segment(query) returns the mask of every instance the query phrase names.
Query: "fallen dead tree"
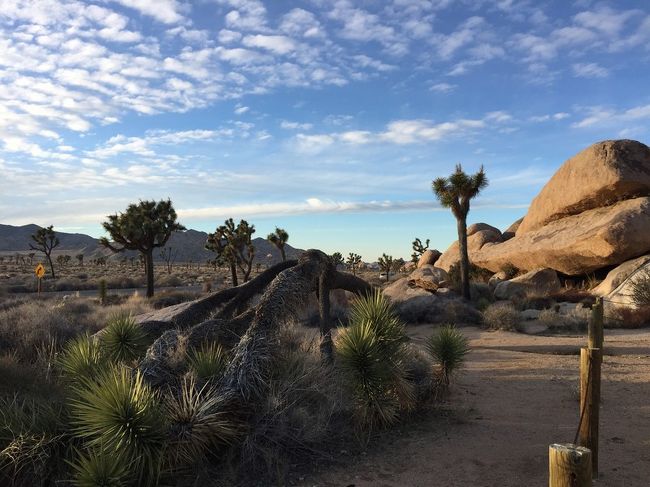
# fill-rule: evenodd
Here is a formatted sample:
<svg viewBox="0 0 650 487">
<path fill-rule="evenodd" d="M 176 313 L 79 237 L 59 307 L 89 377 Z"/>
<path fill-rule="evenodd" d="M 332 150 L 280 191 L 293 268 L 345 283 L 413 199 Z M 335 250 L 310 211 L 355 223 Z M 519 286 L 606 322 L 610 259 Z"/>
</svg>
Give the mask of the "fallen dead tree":
<svg viewBox="0 0 650 487">
<path fill-rule="evenodd" d="M 150 335 L 160 335 L 150 347 L 139 368 L 152 384 L 168 383 L 177 373 L 187 349 L 195 347 L 206 341 L 216 341 L 233 348 L 233 358 L 221 383 L 221 393 L 247 399 L 258 395 L 264 384 L 264 375 L 270 359 L 274 337 L 281 324 L 294 316 L 302 309 L 310 293 L 317 293 L 319 300 L 321 350 L 324 361 L 331 362 L 333 358 L 329 296 L 329 292 L 334 289 L 342 289 L 358 294 L 365 294 L 371 290 L 371 286 L 363 280 L 350 274 L 338 272 L 329 257 L 321 251 L 309 250 L 297 261 L 289 261 L 276 265 L 243 285 L 215 293 L 205 298 L 172 307 L 140 317 L 139 321 Z M 262 298 L 257 306 L 249 307 L 252 298 L 263 292 Z"/>
</svg>

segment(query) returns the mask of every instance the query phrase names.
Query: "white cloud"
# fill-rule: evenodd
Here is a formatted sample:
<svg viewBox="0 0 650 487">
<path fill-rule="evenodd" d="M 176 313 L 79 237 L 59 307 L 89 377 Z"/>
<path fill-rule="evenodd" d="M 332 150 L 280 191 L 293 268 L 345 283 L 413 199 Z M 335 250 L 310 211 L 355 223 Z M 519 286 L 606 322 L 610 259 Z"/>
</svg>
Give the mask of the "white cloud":
<svg viewBox="0 0 650 487">
<path fill-rule="evenodd" d="M 294 122 L 283 120 L 280 125 L 282 129 L 291 130 L 310 130 L 313 126 L 313 124 L 309 123 L 304 123 Z"/>
<path fill-rule="evenodd" d="M 149 16 L 161 22 L 169 24 L 179 22 L 183 20 L 183 16 L 179 12 L 179 3 L 175 0 L 110 0 L 124 6 L 138 11 L 144 15 Z"/>
<path fill-rule="evenodd" d="M 617 126 L 621 129 L 620 125 L 624 123 L 635 122 L 650 119 L 650 105 L 642 105 L 623 110 L 618 110 L 610 109 L 598 106 L 586 108 L 588 115 L 581 120 L 571 125 L 576 128 L 586 128 L 598 126 Z"/>
<path fill-rule="evenodd" d="M 446 83 L 436 83 L 430 87 L 430 90 L 439 93 L 449 93 L 453 91 L 457 88 L 457 85 Z"/>
<path fill-rule="evenodd" d="M 592 78 L 603 78 L 609 76 L 609 71 L 596 63 L 577 63 L 572 65 L 573 72 L 575 77 Z"/>
<path fill-rule="evenodd" d="M 265 49 L 274 53 L 282 55 L 288 54 L 296 49 L 295 43 L 289 37 L 276 35 L 264 35 L 259 34 L 255 35 L 251 35 L 244 37 L 242 42 L 245 46 Z"/>
<path fill-rule="evenodd" d="M 250 109 L 250 107 L 241 105 L 242 104 L 238 104 L 235 109 L 234 112 L 236 115 L 241 115 L 249 111 Z"/>
</svg>

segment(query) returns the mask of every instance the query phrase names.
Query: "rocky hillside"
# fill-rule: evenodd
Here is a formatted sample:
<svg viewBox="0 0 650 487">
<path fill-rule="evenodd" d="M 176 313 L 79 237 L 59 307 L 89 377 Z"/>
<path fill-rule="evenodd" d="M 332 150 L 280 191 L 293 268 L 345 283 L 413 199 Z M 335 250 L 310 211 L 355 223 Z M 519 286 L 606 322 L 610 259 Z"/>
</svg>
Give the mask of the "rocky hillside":
<svg viewBox="0 0 650 487">
<path fill-rule="evenodd" d="M 208 233 L 194 230 L 174 233 L 166 246 L 176 253 L 176 262 L 204 262 L 209 259 L 214 258 L 214 254 L 204 249 Z M 60 240 L 60 246 L 55 249 L 55 254 L 67 254 L 72 255 L 83 254 L 86 260 L 102 256 L 117 258 L 111 252 L 99 245 L 98 239 L 82 234 L 56 232 Z M 0 224 L 0 254 L 9 254 L 30 252 L 29 245 L 31 241 L 31 236 L 39 229 L 37 225 L 12 226 Z M 258 237 L 253 240 L 256 250 L 255 262 L 268 263 L 275 263 L 281 260 L 280 253 L 277 248 L 264 239 Z M 288 259 L 296 258 L 304 251 L 285 245 L 285 251 Z M 154 253 L 155 260 L 162 260 L 158 251 Z M 127 256 L 136 254 L 127 252 Z"/>
<path fill-rule="evenodd" d="M 485 224 L 472 225 L 468 230 L 468 248 L 471 262 L 496 273 L 509 265 L 528 271 L 540 268 L 550 268 L 567 275 L 580 275 L 616 266 L 630 259 L 650 253 L 650 147 L 634 140 L 610 140 L 594 144 L 565 162 L 534 199 L 525 217 L 502 234 L 498 229 Z M 456 242 L 440 258 L 435 265 L 446 270 L 458 259 L 458 247 Z"/>
</svg>

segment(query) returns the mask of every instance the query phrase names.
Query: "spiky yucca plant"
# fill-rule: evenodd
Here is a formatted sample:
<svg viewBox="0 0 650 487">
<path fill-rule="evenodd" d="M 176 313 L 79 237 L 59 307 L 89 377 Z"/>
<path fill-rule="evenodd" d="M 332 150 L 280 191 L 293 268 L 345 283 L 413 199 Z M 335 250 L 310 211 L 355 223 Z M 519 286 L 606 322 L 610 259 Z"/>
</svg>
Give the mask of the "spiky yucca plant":
<svg viewBox="0 0 650 487">
<path fill-rule="evenodd" d="M 74 474 L 74 478 L 71 483 L 78 487 L 122 487 L 128 484 L 130 475 L 129 472 L 130 462 L 124 460 L 123 456 L 115 452 L 109 452 L 102 448 L 90 449 L 87 454 L 77 451 L 77 458 L 75 462 L 69 462 Z"/>
<path fill-rule="evenodd" d="M 188 361 L 190 369 L 198 379 L 206 381 L 220 378 L 225 370 L 228 363 L 227 355 L 222 346 L 216 343 L 204 343 L 201 347 L 190 352 L 188 356 Z"/>
<path fill-rule="evenodd" d="M 408 354 L 407 341 L 404 326 L 395 313 L 387 299 L 378 290 L 365 297 L 359 298 L 353 302 L 350 313 L 350 326 L 338 334 L 336 345 L 338 363 L 347 378 L 347 383 L 355 399 L 357 412 L 363 425 L 370 428 L 390 424 L 396 421 L 400 409 L 409 409 L 414 403 L 414 387 L 408 380 L 405 362 Z"/>
<path fill-rule="evenodd" d="M 85 379 L 93 378 L 106 368 L 107 361 L 105 357 L 102 353 L 99 341 L 95 338 L 86 335 L 82 335 L 66 343 L 63 351 L 58 358 L 59 365 L 65 377 L 71 381 L 79 381 Z"/>
<path fill-rule="evenodd" d="M 124 366 L 115 366 L 104 371 L 93 380 L 84 378 L 75 388 L 75 393 L 70 401 L 70 411 L 73 433 L 86 442 L 87 447 L 98 448 L 121 455 L 126 462 L 132 462 L 132 467 L 139 484 L 154 484 L 159 476 L 165 430 L 165 424 L 158 395 L 145 383 L 139 371 L 133 372 Z"/>
<path fill-rule="evenodd" d="M 437 332 L 429 338 L 426 344 L 427 351 L 439 366 L 440 379 L 443 385 L 448 386 L 450 382 L 451 375 L 463 365 L 465 357 L 469 350 L 467 338 L 459 331 L 451 325 L 447 325 L 441 327 Z"/>
<path fill-rule="evenodd" d="M 176 393 L 170 393 L 165 399 L 165 414 L 169 423 L 171 442 L 168 449 L 171 463 L 175 465 L 181 464 L 190 465 L 201 461 L 209 452 L 212 447 L 230 443 L 238 435 L 238 426 L 231 421 L 223 410 L 219 410 L 220 400 L 212 387 L 206 384 L 199 388 L 194 377 L 184 377 L 180 390 Z"/>
<path fill-rule="evenodd" d="M 121 362 L 128 363 L 142 356 L 146 350 L 148 342 L 146 334 L 142 329 L 135 321 L 132 316 L 126 315 L 120 315 L 111 319 L 101 335 L 101 343 L 103 351 L 112 362 L 117 363 Z"/>
</svg>

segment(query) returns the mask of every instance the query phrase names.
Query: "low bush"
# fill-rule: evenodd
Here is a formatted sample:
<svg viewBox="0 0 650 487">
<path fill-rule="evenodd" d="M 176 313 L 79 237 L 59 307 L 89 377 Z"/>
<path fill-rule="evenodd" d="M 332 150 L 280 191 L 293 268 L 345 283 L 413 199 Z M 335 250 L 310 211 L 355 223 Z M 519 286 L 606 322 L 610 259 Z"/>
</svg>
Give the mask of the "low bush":
<svg viewBox="0 0 650 487">
<path fill-rule="evenodd" d="M 405 344 L 408 340 L 402 323 L 387 300 L 379 290 L 368 296 L 356 299 L 352 304 L 350 311 L 350 326 L 339 333 L 336 342 L 337 362 L 355 404 L 355 413 L 362 426 L 371 429 L 394 423 L 397 419 L 401 410 L 408 409 L 413 406 L 415 398 L 413 385 L 408 379 L 406 368 L 408 348 Z"/>
<path fill-rule="evenodd" d="M 193 350 L 188 354 L 188 363 L 190 371 L 199 379 L 202 381 L 214 380 L 220 378 L 225 370 L 228 363 L 227 355 L 221 345 L 214 343 L 206 343 L 201 346 L 201 348 Z"/>
<path fill-rule="evenodd" d="M 628 329 L 650 326 L 650 306 L 644 306 L 636 308 L 624 307 L 613 307 L 607 314 L 605 318 L 606 323 L 605 323 L 608 328 L 630 328 Z"/>
<path fill-rule="evenodd" d="M 631 297 L 634 304 L 638 307 L 645 307 L 650 306 L 650 270 L 644 269 L 634 276 L 631 286 Z"/>
<path fill-rule="evenodd" d="M 559 332 L 566 331 L 577 332 L 586 330 L 588 326 L 588 320 L 583 316 L 578 315 L 577 313 L 561 314 L 552 309 L 548 309 L 541 312 L 538 318 L 538 322 L 548 327 L 548 331 L 554 331 Z"/>
<path fill-rule="evenodd" d="M 488 329 L 495 330 L 500 330 L 513 331 L 518 330 L 520 323 L 520 318 L 519 313 L 511 303 L 497 302 L 487 307 L 483 312 L 483 320 L 484 324 Z"/>
<path fill-rule="evenodd" d="M 466 355 L 469 351 L 468 340 L 462 333 L 453 326 L 449 325 L 444 325 L 426 341 L 426 349 L 433 359 L 438 368 L 439 379 L 444 386 L 449 386 L 451 375 L 459 369 L 463 365 Z"/>
<path fill-rule="evenodd" d="M 149 340 L 146 334 L 140 326 L 131 316 L 123 315 L 111 318 L 101 335 L 100 339 L 103 353 L 114 363 L 124 362 L 129 363 L 142 356 L 146 350 Z"/>
</svg>

